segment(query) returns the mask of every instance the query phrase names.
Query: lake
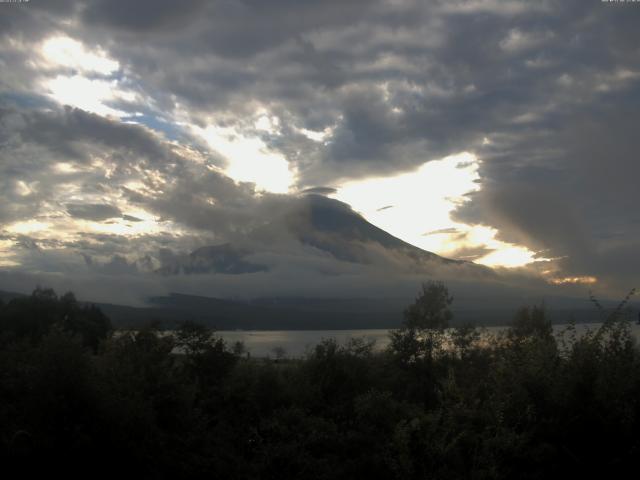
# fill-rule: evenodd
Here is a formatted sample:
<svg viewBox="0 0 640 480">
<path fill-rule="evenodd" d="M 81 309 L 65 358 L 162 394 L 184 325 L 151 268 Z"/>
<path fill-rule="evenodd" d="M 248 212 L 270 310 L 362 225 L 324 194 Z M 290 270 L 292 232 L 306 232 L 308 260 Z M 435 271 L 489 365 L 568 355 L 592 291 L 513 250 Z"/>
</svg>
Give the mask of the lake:
<svg viewBox="0 0 640 480">
<path fill-rule="evenodd" d="M 238 341 L 242 341 L 247 351 L 254 357 L 276 357 L 276 349 L 284 349 L 279 353 L 284 353 L 285 357 L 294 358 L 303 356 L 323 339 L 334 338 L 340 345 L 352 338 L 362 338 L 375 341 L 375 350 L 383 350 L 389 343 L 389 329 L 362 329 L 360 330 L 319 330 L 247 331 L 221 331 L 215 332 L 220 336 L 230 345 Z M 583 333 L 590 329 L 597 329 L 601 324 L 589 323 L 591 324 L 576 324 L 576 330 L 578 334 Z M 631 329 L 636 341 L 640 341 L 640 325 L 631 324 Z M 485 331 L 489 334 L 496 334 L 508 327 L 485 327 Z M 553 325 L 555 335 L 560 335 L 567 325 Z"/>
</svg>

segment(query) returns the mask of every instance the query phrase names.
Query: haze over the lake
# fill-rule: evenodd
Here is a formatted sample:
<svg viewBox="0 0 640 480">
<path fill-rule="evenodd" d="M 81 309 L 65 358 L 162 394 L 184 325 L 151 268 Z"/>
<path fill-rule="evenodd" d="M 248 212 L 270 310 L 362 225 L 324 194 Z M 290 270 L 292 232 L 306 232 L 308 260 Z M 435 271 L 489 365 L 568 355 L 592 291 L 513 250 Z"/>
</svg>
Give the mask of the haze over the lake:
<svg viewBox="0 0 640 480">
<path fill-rule="evenodd" d="M 220 297 L 292 296 L 351 297 L 413 295 L 420 281 L 431 278 L 462 282 L 459 290 L 482 298 L 485 287 L 585 298 L 587 289 L 617 299 L 637 284 L 640 267 L 640 160 L 640 5 L 634 2 L 475 0 L 464 1 L 346 0 L 39 1 L 0 3 L 0 290 L 28 292 L 37 284 L 75 291 L 81 299 L 137 305 L 149 296 L 174 292 Z M 358 216 L 410 245 L 461 263 L 433 261 L 360 221 Z"/>
</svg>

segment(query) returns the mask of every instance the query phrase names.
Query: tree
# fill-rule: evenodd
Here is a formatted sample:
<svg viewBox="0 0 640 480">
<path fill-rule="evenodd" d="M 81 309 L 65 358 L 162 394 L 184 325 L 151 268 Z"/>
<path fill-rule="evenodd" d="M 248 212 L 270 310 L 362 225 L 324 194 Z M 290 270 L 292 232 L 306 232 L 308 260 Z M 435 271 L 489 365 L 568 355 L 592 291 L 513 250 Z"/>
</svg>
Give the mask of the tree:
<svg viewBox="0 0 640 480">
<path fill-rule="evenodd" d="M 405 320 L 404 324 L 410 328 L 415 328 L 419 330 L 436 330 L 441 331 L 447 328 L 453 316 L 449 308 L 454 299 L 449 294 L 447 287 L 442 282 L 432 281 L 422 283 L 422 290 L 412 305 L 407 308 L 404 313 Z"/>
<path fill-rule="evenodd" d="M 508 336 L 511 340 L 532 338 L 549 341 L 553 340 L 553 330 L 551 322 L 547 317 L 544 305 L 539 306 L 528 306 L 522 307 L 517 311 L 508 331 Z"/>
<path fill-rule="evenodd" d="M 276 360 L 282 360 L 286 355 L 286 349 L 281 346 L 277 346 L 272 349 L 272 351 L 275 356 Z"/>
<path fill-rule="evenodd" d="M 218 385 L 221 381 L 232 369 L 237 362 L 238 358 L 234 353 L 228 350 L 225 342 L 222 338 L 217 336 L 213 330 L 205 326 L 192 321 L 184 321 L 176 332 L 176 344 L 184 354 L 183 364 L 187 374 L 191 376 L 204 388 Z"/>
<path fill-rule="evenodd" d="M 68 292 L 60 297 L 58 301 L 60 310 L 60 322 L 63 330 L 75 335 L 79 335 L 82 339 L 84 345 L 96 352 L 102 341 L 108 337 L 112 329 L 111 323 L 109 319 L 99 308 L 92 304 L 81 306 L 77 301 L 73 292 Z"/>
<path fill-rule="evenodd" d="M 442 282 L 430 281 L 422 284 L 421 291 L 413 303 L 404 312 L 404 321 L 401 328 L 391 332 L 391 351 L 404 363 L 413 363 L 420 359 L 431 359 L 435 351 L 441 347 L 445 330 L 453 316 L 449 308 L 453 300 L 447 288 Z"/>
<path fill-rule="evenodd" d="M 9 338 L 29 339 L 32 343 L 37 343 L 47 334 L 56 329 L 81 338 L 84 346 L 92 349 L 95 354 L 102 341 L 108 337 L 112 329 L 110 321 L 99 308 L 93 305 L 82 305 L 78 303 L 73 293 L 69 292 L 60 297 L 51 289 L 44 289 L 38 286 L 29 297 L 12 299 L 3 309 L 3 313 L 0 319 L 0 335 Z"/>
</svg>

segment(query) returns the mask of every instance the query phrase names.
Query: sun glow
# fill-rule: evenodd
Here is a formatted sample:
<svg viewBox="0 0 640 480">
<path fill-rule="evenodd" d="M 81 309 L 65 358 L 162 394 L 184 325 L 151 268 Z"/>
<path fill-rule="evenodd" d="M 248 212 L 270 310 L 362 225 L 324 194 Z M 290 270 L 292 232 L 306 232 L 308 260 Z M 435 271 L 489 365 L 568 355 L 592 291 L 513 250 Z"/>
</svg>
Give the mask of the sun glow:
<svg viewBox="0 0 640 480">
<path fill-rule="evenodd" d="M 117 219 L 107 222 L 91 222 L 83 221 L 82 224 L 83 230 L 98 233 L 128 236 L 132 236 L 144 234 L 153 234 L 158 233 L 164 230 L 161 225 L 152 219 L 150 220 L 143 220 L 139 222 L 131 222 L 124 219 Z"/>
<path fill-rule="evenodd" d="M 570 284 L 593 284 L 597 283 L 597 278 L 593 276 L 576 276 L 574 277 L 567 277 L 553 278 L 549 280 L 549 284 L 550 283 L 557 285 Z"/>
<path fill-rule="evenodd" d="M 100 47 L 90 49 L 80 42 L 66 36 L 57 36 L 49 38 L 42 43 L 39 50 L 40 58 L 38 62 L 43 72 L 48 73 L 39 80 L 44 90 L 52 99 L 61 104 L 73 106 L 99 115 L 123 117 L 128 114 L 113 107 L 108 104 L 120 101 L 125 102 L 133 102 L 136 97 L 134 93 L 123 88 L 120 80 L 116 75 L 120 70 L 120 63 L 108 57 L 107 53 Z"/>
<path fill-rule="evenodd" d="M 206 128 L 192 127 L 193 131 L 206 141 L 210 147 L 225 157 L 227 164 L 224 173 L 236 181 L 256 183 L 257 188 L 276 193 L 284 193 L 288 192 L 294 180 L 294 175 L 286 159 L 281 154 L 270 151 L 267 146 L 260 138 L 244 136 L 233 128 L 226 128 L 215 126 L 210 126 Z"/>
<path fill-rule="evenodd" d="M 81 170 L 77 166 L 71 163 L 65 162 L 58 162 L 52 166 L 53 172 L 64 174 L 71 174 L 79 172 Z"/>
<path fill-rule="evenodd" d="M 476 260 L 476 262 L 487 266 L 494 267 L 500 266 L 503 267 L 521 267 L 538 260 L 535 256 L 535 252 L 531 251 L 525 247 L 501 243 L 501 245 L 497 245 L 497 249 L 487 255 Z"/>
<path fill-rule="evenodd" d="M 120 117 L 127 116 L 126 112 L 112 108 L 107 104 L 119 100 L 130 101 L 134 99 L 131 93 L 120 90 L 116 80 L 106 80 L 92 79 L 79 75 L 69 76 L 59 75 L 54 78 L 45 80 L 43 85 L 50 97 L 61 104 L 74 106 L 99 115 Z"/>
<path fill-rule="evenodd" d="M 35 220 L 28 220 L 21 222 L 16 222 L 7 226 L 6 229 L 9 233 L 20 234 L 30 234 L 42 231 L 47 229 L 52 225 L 49 223 L 42 222 Z"/>
<path fill-rule="evenodd" d="M 451 213 L 460 205 L 468 201 L 467 194 L 480 190 L 479 161 L 475 155 L 465 152 L 439 160 L 427 162 L 416 171 L 392 177 L 376 178 L 343 184 L 333 197 L 349 204 L 370 222 L 409 243 L 447 257 L 467 259 L 459 256 L 458 252 L 475 249 L 488 252 L 484 255 L 478 253 L 472 258 L 475 262 L 489 266 L 518 267 L 545 259 L 536 258 L 536 253 L 522 246 L 506 243 L 496 239 L 497 231 L 488 227 L 464 224 L 452 220 Z"/>
<path fill-rule="evenodd" d="M 120 67 L 119 62 L 109 58 L 106 53 L 102 49 L 98 48 L 93 51 L 89 50 L 80 42 L 69 37 L 63 36 L 58 36 L 49 38 L 42 43 L 40 54 L 49 66 L 66 67 L 72 69 L 98 73 L 104 75 L 109 75 L 117 71 Z"/>
<path fill-rule="evenodd" d="M 377 226 L 421 248 L 433 248 L 433 240 L 424 236 L 424 232 L 455 227 L 457 224 L 451 220 L 450 213 L 459 204 L 465 201 L 464 194 L 478 190 L 478 162 L 475 156 L 467 152 L 426 163 L 416 171 L 392 177 L 376 178 L 347 183 L 339 187 L 337 192 L 333 197 L 349 204 Z"/>
</svg>

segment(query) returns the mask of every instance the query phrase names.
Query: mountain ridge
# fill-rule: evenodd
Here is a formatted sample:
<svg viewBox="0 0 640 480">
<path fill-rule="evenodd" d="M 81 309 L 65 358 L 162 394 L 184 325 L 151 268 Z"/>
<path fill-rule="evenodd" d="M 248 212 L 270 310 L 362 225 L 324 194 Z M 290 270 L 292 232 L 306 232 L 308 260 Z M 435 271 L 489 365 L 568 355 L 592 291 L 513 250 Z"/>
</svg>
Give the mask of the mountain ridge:
<svg viewBox="0 0 640 480">
<path fill-rule="evenodd" d="M 215 245 L 201 247 L 188 254 L 173 259 L 155 271 L 162 275 L 216 273 L 232 274 L 237 275 L 269 271 L 273 267 L 254 259 L 258 255 L 266 253 L 287 254 L 294 252 L 301 256 L 328 258 L 351 264 L 373 265 L 380 264 L 388 257 L 390 267 L 393 262 L 408 269 L 413 269 L 430 265 L 476 265 L 466 261 L 446 258 L 412 245 L 394 236 L 369 222 L 345 203 L 319 195 L 311 194 L 299 198 L 295 206 L 266 224 L 255 229 L 235 243 L 227 242 Z"/>
</svg>

